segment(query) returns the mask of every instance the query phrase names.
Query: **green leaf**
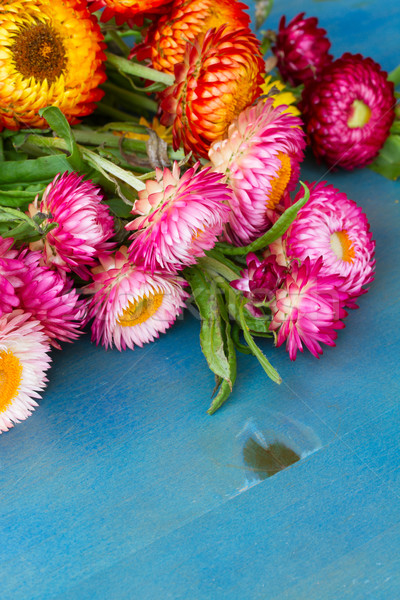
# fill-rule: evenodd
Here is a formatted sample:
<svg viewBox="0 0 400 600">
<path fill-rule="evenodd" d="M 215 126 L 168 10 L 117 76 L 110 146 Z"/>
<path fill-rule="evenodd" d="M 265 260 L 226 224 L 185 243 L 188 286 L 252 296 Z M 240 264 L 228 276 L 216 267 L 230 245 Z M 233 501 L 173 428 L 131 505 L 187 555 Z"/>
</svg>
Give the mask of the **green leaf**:
<svg viewBox="0 0 400 600">
<path fill-rule="evenodd" d="M 29 203 L 33 202 L 38 192 L 36 191 L 14 190 L 0 190 L 0 206 L 8 207 L 19 208 L 26 210 L 29 204 Z"/>
<path fill-rule="evenodd" d="M 260 363 L 265 372 L 272 381 L 279 384 L 283 381 L 282 380 L 278 373 L 255 343 L 252 337 L 245 319 L 243 311 L 245 301 L 243 300 L 239 307 L 240 322 L 245 340 L 252 352 L 256 357 Z"/>
<path fill-rule="evenodd" d="M 39 110 L 39 114 L 45 119 L 54 132 L 66 142 L 68 150 L 70 154 L 68 160 L 73 170 L 80 172 L 85 171 L 85 165 L 78 147 L 72 133 L 71 128 L 66 118 L 59 108 L 54 106 L 50 106 Z"/>
<path fill-rule="evenodd" d="M 255 252 L 263 249 L 270 244 L 283 235 L 295 219 L 299 210 L 305 205 L 309 198 L 310 192 L 306 185 L 302 182 L 300 182 L 304 190 L 304 196 L 286 210 L 272 227 L 262 236 L 247 246 L 241 247 L 237 247 L 224 243 L 217 243 L 215 248 L 225 254 L 232 255 L 245 255 L 251 252 Z"/>
<path fill-rule="evenodd" d="M 207 280 L 203 273 L 197 267 L 193 267 L 185 271 L 185 276 L 191 287 L 194 299 L 198 307 L 201 319 L 200 343 L 204 355 L 210 368 L 215 374 L 228 382 L 232 390 L 231 372 L 228 358 L 225 353 L 225 333 L 220 312 L 217 296 L 218 291 L 216 285 L 211 281 Z"/>
<path fill-rule="evenodd" d="M 263 24 L 269 15 L 273 7 L 273 0 L 255 0 L 255 27 L 257 31 Z"/>
<path fill-rule="evenodd" d="M 28 183 L 32 183 L 45 180 L 51 181 L 57 174 L 72 170 L 67 158 L 64 154 L 53 154 L 55 155 L 41 157 L 34 159 L 30 159 L 22 161 L 6 161 L 1 163 L 0 174 L 0 185 L 4 184 L 17 183 L 21 184 Z"/>
<path fill-rule="evenodd" d="M 390 134 L 383 147 L 380 151 L 377 158 L 369 166 L 369 168 L 378 173 L 391 180 L 396 180 L 400 175 L 400 134 Z"/>
<path fill-rule="evenodd" d="M 234 342 L 231 333 L 231 326 L 226 308 L 223 311 L 221 308 L 221 314 L 224 314 L 225 328 L 225 352 L 227 353 L 230 377 L 229 380 L 223 380 L 219 391 L 207 411 L 207 413 L 211 415 L 215 413 L 229 397 L 236 379 L 237 365 L 236 351 Z M 220 300 L 220 304 L 222 304 L 222 297 Z"/>
</svg>

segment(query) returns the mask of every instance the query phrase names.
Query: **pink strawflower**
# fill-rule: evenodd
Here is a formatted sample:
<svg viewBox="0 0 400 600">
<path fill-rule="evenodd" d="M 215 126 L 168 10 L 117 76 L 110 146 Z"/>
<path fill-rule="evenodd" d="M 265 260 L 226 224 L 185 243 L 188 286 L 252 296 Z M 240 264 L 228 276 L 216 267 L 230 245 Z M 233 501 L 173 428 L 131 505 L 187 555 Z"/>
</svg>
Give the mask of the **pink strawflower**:
<svg viewBox="0 0 400 600">
<path fill-rule="evenodd" d="M 365 166 L 373 161 L 386 141 L 395 116 L 395 107 L 394 84 L 387 80 L 387 73 L 381 70 L 380 66 L 370 58 L 364 58 L 359 54 L 353 55 L 346 52 L 342 57 L 335 61 L 323 71 L 318 80 L 305 87 L 302 99 L 301 108 L 306 126 L 306 131 L 313 151 L 316 157 L 323 160 L 330 166 L 340 166 L 346 169 Z"/>
<path fill-rule="evenodd" d="M 130 259 L 136 263 L 141 262 L 147 270 L 163 269 L 173 272 L 195 263 L 197 258 L 204 255 L 204 251 L 213 248 L 231 209 L 225 204 L 229 199 L 229 191 L 226 185 L 222 183 L 220 174 L 211 172 L 209 168 L 198 171 L 199 162 L 180 176 L 179 165 L 175 162 L 172 169 L 156 170 L 156 180 L 146 180 L 146 188 L 139 192 L 139 198 L 134 205 L 133 214 L 140 215 L 127 225 L 125 229 L 136 232 L 130 237 L 133 241 L 129 249 Z"/>
<path fill-rule="evenodd" d="M 167 273 L 156 272 L 151 273 L 130 261 L 126 247 L 122 247 L 112 256 L 108 255 L 100 256 L 100 265 L 92 270 L 93 282 L 85 287 L 84 292 L 92 295 L 89 305 L 88 320 L 93 318 L 92 329 L 92 340 L 103 345 L 107 348 L 115 344 L 118 350 L 140 346 L 157 338 L 171 326 L 181 312 L 188 294 L 181 287 L 187 283 L 181 278 Z"/>
<path fill-rule="evenodd" d="M 50 358 L 48 354 L 50 346 L 39 322 L 31 319 L 30 315 L 18 310 L 0 318 L 0 432 L 6 431 L 16 423 L 26 419 L 38 405 L 36 399 L 42 398 L 39 393 L 44 389 L 47 381 L 45 374 L 50 364 Z"/>
<path fill-rule="evenodd" d="M 299 175 L 299 165 L 302 160 L 305 143 L 300 119 L 286 112 L 287 106 L 283 105 L 273 108 L 273 97 L 265 102 L 261 100 L 256 105 L 246 108 L 231 125 L 226 138 L 212 144 L 209 153 L 210 162 L 214 170 L 225 175 L 225 180 L 232 191 L 230 202 L 231 210 L 228 223 L 223 231 L 227 241 L 239 246 L 248 244 L 265 232 L 276 219 L 279 206 L 286 192 L 295 188 Z"/>
<path fill-rule="evenodd" d="M 236 289 L 242 291 L 244 296 L 250 300 L 245 307 L 255 316 L 260 316 L 264 313 L 257 307 L 269 302 L 274 296 L 275 291 L 279 286 L 286 273 L 286 269 L 277 263 L 274 256 L 272 255 L 261 261 L 254 253 L 249 253 L 246 257 L 247 269 L 242 270 L 240 279 L 231 281 L 230 285 Z"/>
<path fill-rule="evenodd" d="M 303 352 L 303 343 L 317 359 L 322 352 L 320 342 L 334 347 L 337 334 L 336 330 L 345 327 L 341 319 L 345 317 L 346 313 L 343 307 L 343 295 L 339 292 L 340 278 L 336 276 L 321 276 L 322 258 L 313 263 L 307 257 L 301 265 L 295 260 L 291 263 L 291 267 L 282 285 L 276 292 L 276 297 L 270 304 L 272 319 L 269 329 L 277 333 L 276 343 L 278 347 L 286 341 L 286 347 L 291 360 L 295 360 L 298 350 Z"/>
<path fill-rule="evenodd" d="M 341 277 L 340 291 L 347 293 L 346 305 L 352 308 L 356 307 L 355 301 L 359 296 L 367 291 L 364 287 L 374 279 L 375 262 L 374 258 L 375 246 L 366 216 L 353 200 L 349 199 L 346 195 L 325 182 L 317 183 L 307 184 L 310 189 L 310 197 L 307 203 L 299 212 L 297 217 L 284 237 L 287 256 L 291 259 L 295 258 L 303 261 L 307 256 L 313 264 L 322 256 L 323 262 L 320 271 L 321 275 L 336 275 Z M 304 194 L 302 189 L 296 197 L 295 201 L 299 200 Z"/>
<path fill-rule="evenodd" d="M 287 25 L 285 15 L 281 19 L 275 45 L 271 48 L 277 59 L 277 67 L 283 79 L 294 86 L 305 84 L 318 77 L 324 68 L 333 60 L 329 52 L 331 44 L 327 37 L 325 29 L 318 27 L 318 19 L 314 17 L 304 18 L 304 12 L 294 17 Z"/>
<path fill-rule="evenodd" d="M 25 312 L 29 312 L 32 318 L 42 323 L 44 333 L 48 338 L 49 344 L 60 349 L 59 342 L 70 342 L 76 339 L 82 333 L 80 329 L 85 315 L 85 302 L 79 299 L 79 294 L 73 286 L 73 281 L 59 271 L 40 264 L 42 255 L 40 251 L 29 252 L 23 251 L 21 254 L 26 268 L 23 277 L 23 286 L 17 290 L 21 307 Z"/>
<path fill-rule="evenodd" d="M 18 251 L 12 248 L 13 242 L 13 238 L 4 238 L 0 237 L 0 316 L 10 312 L 19 306 L 19 300 L 15 290 L 22 285 L 21 274 L 24 269 L 24 265 L 22 261 L 18 259 Z"/>
<path fill-rule="evenodd" d="M 47 223 L 57 222 L 58 226 L 47 234 L 45 240 L 31 244 L 31 250 L 43 249 L 43 261 L 49 266 L 53 265 L 67 272 L 71 270 L 75 272 L 84 279 L 88 278 L 88 266 L 94 265 L 98 254 L 112 249 L 113 245 L 110 241 L 114 234 L 113 219 L 107 206 L 102 202 L 103 196 L 101 190 L 90 181 L 84 181 L 83 177 L 74 172 L 66 172 L 62 175 L 57 175 L 47 187 L 40 202 L 37 196 L 35 203 L 30 205 L 29 210 L 31 216 L 38 212 L 48 214 Z"/>
</svg>

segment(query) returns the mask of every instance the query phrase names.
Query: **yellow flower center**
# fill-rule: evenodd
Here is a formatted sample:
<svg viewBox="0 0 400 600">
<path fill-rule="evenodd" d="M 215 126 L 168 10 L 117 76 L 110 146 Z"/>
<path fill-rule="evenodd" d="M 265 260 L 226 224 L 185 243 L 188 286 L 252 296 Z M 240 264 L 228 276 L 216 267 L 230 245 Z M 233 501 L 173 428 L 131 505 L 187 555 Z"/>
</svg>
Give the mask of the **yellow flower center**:
<svg viewBox="0 0 400 600">
<path fill-rule="evenodd" d="M 290 157 L 282 153 L 278 153 L 278 157 L 281 163 L 281 165 L 275 177 L 271 181 L 271 190 L 267 198 L 267 208 L 271 209 L 275 209 L 281 199 L 284 192 L 289 182 L 291 175 L 291 164 Z"/>
<path fill-rule="evenodd" d="M 54 82 L 62 73 L 66 66 L 66 52 L 61 37 L 47 24 L 37 22 L 33 25 L 22 28 L 14 38 L 14 42 L 11 48 L 16 69 L 24 78 L 28 79 L 32 77 L 41 82 L 46 79 L 50 83 Z"/>
<path fill-rule="evenodd" d="M 2 350 L 0 353 L 0 413 L 5 411 L 15 398 L 17 394 L 22 378 L 22 366 L 18 358 L 9 350 Z"/>
<path fill-rule="evenodd" d="M 345 262 L 353 262 L 355 255 L 355 251 L 346 230 L 343 230 L 332 233 L 330 237 L 330 244 L 333 251 L 339 260 L 343 260 Z"/>
<path fill-rule="evenodd" d="M 148 320 L 158 310 L 162 303 L 164 294 L 162 293 L 155 293 L 153 296 L 140 298 L 138 300 L 130 301 L 117 320 L 117 324 L 123 327 L 132 327 Z"/>
<path fill-rule="evenodd" d="M 357 99 L 352 103 L 351 110 L 351 114 L 347 122 L 348 128 L 361 128 L 368 123 L 371 116 L 371 111 L 369 107 L 362 101 Z"/>
</svg>

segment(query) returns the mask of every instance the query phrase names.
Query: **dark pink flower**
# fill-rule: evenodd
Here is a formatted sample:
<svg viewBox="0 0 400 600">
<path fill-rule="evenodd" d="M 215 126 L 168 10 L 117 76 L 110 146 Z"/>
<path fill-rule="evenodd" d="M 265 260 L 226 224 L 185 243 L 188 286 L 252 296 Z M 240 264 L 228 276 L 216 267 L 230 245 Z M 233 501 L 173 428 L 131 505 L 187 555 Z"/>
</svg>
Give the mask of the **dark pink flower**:
<svg viewBox="0 0 400 600">
<path fill-rule="evenodd" d="M 275 45 L 271 48 L 278 61 L 277 66 L 284 80 L 295 86 L 308 82 L 318 77 L 321 72 L 331 61 L 332 57 L 329 53 L 331 44 L 326 35 L 325 29 L 318 27 L 318 19 L 314 17 L 304 18 L 304 12 L 297 15 L 287 24 L 284 15 L 281 19 Z"/>
<path fill-rule="evenodd" d="M 381 70 L 380 66 L 370 58 L 364 58 L 359 54 L 353 55 L 346 52 L 342 57 L 335 61 L 323 71 L 318 80 L 305 87 L 302 99 L 301 108 L 310 144 L 316 157 L 324 160 L 329 166 L 338 166 L 348 169 L 364 166 L 372 162 L 387 139 L 395 114 L 394 84 L 387 80 L 387 73 Z"/>
</svg>

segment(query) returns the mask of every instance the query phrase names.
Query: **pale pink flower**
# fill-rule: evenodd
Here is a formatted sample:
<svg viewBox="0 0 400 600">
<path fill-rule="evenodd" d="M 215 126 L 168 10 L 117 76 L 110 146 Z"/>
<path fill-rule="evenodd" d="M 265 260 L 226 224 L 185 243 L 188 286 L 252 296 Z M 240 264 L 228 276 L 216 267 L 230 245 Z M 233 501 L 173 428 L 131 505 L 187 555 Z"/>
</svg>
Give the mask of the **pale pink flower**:
<svg viewBox="0 0 400 600">
<path fill-rule="evenodd" d="M 298 117 L 286 112 L 287 106 L 283 105 L 273 108 L 273 97 L 265 102 L 261 100 L 256 105 L 246 108 L 230 126 L 226 138 L 213 143 L 209 151 L 209 158 L 214 171 L 224 173 L 226 182 L 233 191 L 230 200 L 231 211 L 228 222 L 224 230 L 226 240 L 238 246 L 248 244 L 265 232 L 277 218 L 277 213 L 285 192 L 293 190 L 297 183 L 299 175 L 299 165 L 302 160 L 305 146 L 304 134 L 301 127 L 302 123 Z"/>
<path fill-rule="evenodd" d="M 29 210 L 31 216 L 40 212 L 48 215 L 47 223 L 58 223 L 57 227 L 47 233 L 45 240 L 34 243 L 30 246 L 32 250 L 43 249 L 43 262 L 49 266 L 54 265 L 67 272 L 72 270 L 84 279 L 88 279 L 88 266 L 94 265 L 98 254 L 112 249 L 114 245 L 110 241 L 114 234 L 114 222 L 107 206 L 102 202 L 103 196 L 101 190 L 90 181 L 84 181 L 83 177 L 74 172 L 66 172 L 62 175 L 57 175 L 47 187 L 40 202 L 37 196 L 35 203 L 30 205 Z"/>
<path fill-rule="evenodd" d="M 284 237 L 287 255 L 290 259 L 294 258 L 303 260 L 308 256 L 313 264 L 322 256 L 323 262 L 320 271 L 321 275 L 337 275 L 341 277 L 340 290 L 349 295 L 345 305 L 353 308 L 357 306 L 355 300 L 367 291 L 364 287 L 374 279 L 375 262 L 374 258 L 375 246 L 366 216 L 353 200 L 349 199 L 346 195 L 325 182 L 307 184 L 310 189 L 310 197 L 307 203 L 299 212 L 297 217 Z M 301 190 L 294 200 L 298 201 L 303 195 L 305 191 Z"/>
<path fill-rule="evenodd" d="M 340 293 L 340 276 L 321 276 L 322 257 L 312 264 L 308 256 L 301 265 L 295 260 L 291 263 L 291 267 L 282 284 L 275 294 L 275 298 L 270 304 L 272 319 L 269 329 L 277 333 L 276 343 L 278 347 L 286 341 L 286 347 L 291 360 L 295 360 L 298 349 L 303 353 L 303 343 L 317 359 L 322 352 L 320 343 L 324 343 L 333 347 L 337 334 L 336 330 L 345 327 L 341 319 L 347 316 L 342 304 L 346 294 Z"/>
<path fill-rule="evenodd" d="M 16 294 L 16 289 L 22 285 L 21 274 L 24 269 L 24 265 L 22 261 L 18 259 L 18 250 L 12 249 L 13 242 L 13 238 L 4 238 L 0 237 L 0 315 L 10 312 L 19 306 L 19 300 Z"/>
<path fill-rule="evenodd" d="M 139 346 L 152 341 L 171 326 L 181 312 L 188 294 L 181 287 L 187 283 L 181 278 L 167 273 L 146 271 L 143 266 L 136 265 L 130 261 L 126 247 L 121 247 L 114 255 L 99 256 L 100 265 L 92 270 L 93 282 L 86 286 L 83 291 L 92 295 L 89 305 L 88 319 L 93 319 L 92 328 L 92 340 L 103 345 L 107 348 L 115 344 L 118 350 Z"/>
<path fill-rule="evenodd" d="M 156 170 L 156 180 L 146 180 L 146 188 L 139 192 L 139 197 L 134 206 L 132 213 L 139 216 L 126 225 L 126 229 L 135 232 L 131 237 L 133 241 L 129 249 L 130 259 L 136 263 L 142 263 L 146 269 L 153 271 L 160 268 L 170 271 L 175 271 L 195 263 L 198 257 L 204 256 L 204 251 L 213 248 L 231 209 L 225 204 L 229 199 L 229 192 L 227 186 L 221 182 L 221 175 L 211 172 L 209 168 L 198 171 L 200 162 L 180 176 L 179 165 L 175 162 L 172 169 Z"/>
<path fill-rule="evenodd" d="M 50 364 L 50 358 L 48 354 L 50 346 L 39 322 L 31 319 L 29 314 L 18 310 L 0 318 L 0 432 L 6 431 L 16 423 L 26 419 L 38 405 L 36 400 L 42 397 L 38 394 L 44 389 L 47 381 L 45 374 Z"/>
<path fill-rule="evenodd" d="M 38 251 L 30 252 L 23 251 L 20 256 L 24 259 L 25 269 L 23 280 L 23 286 L 17 290 L 21 307 L 25 312 L 29 312 L 34 320 L 38 320 L 42 324 L 44 333 L 48 338 L 49 343 L 56 348 L 60 348 L 58 342 L 69 342 L 77 339 L 81 332 L 80 328 L 85 316 L 85 301 L 79 299 L 79 295 L 71 280 L 64 274 L 59 271 L 40 264 L 42 254 Z"/>
</svg>

